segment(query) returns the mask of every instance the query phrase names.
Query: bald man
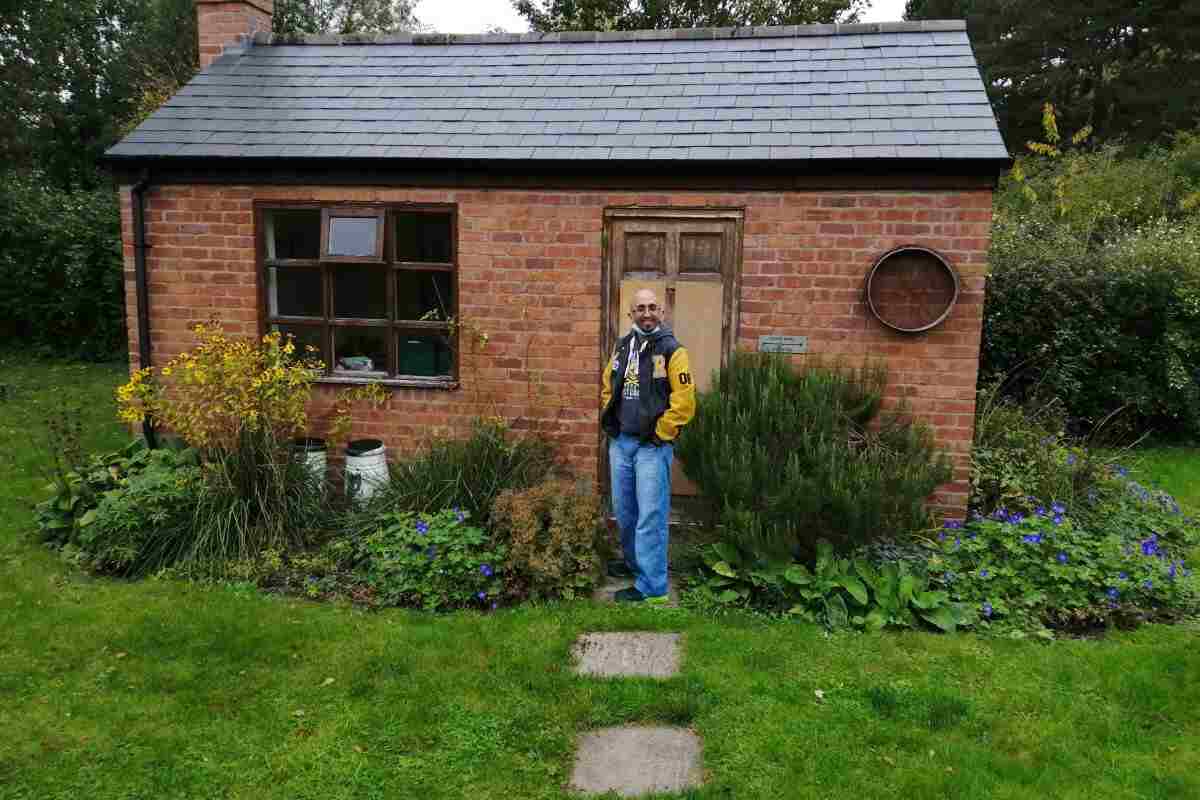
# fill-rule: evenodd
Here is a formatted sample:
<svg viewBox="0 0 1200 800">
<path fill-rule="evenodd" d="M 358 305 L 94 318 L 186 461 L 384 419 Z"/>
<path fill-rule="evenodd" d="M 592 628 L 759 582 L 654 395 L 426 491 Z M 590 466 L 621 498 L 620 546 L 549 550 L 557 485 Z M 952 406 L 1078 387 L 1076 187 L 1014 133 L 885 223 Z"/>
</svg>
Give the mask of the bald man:
<svg viewBox="0 0 1200 800">
<path fill-rule="evenodd" d="M 611 577 L 634 577 L 634 586 L 614 593 L 616 602 L 665 602 L 668 591 L 668 542 L 673 444 L 683 426 L 692 419 L 695 409 L 695 391 L 686 351 L 663 324 L 665 310 L 652 290 L 642 289 L 635 294 L 630 307 L 631 330 L 618 341 L 603 376 L 601 395 L 601 426 L 608 436 L 613 508 L 620 530 L 623 558 L 607 565 Z"/>
</svg>

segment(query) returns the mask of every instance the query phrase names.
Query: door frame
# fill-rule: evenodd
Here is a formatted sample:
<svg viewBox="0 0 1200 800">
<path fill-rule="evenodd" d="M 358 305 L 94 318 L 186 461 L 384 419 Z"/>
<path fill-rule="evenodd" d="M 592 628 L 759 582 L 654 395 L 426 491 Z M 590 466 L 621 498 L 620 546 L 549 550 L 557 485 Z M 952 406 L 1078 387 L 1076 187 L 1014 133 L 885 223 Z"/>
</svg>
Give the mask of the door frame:
<svg viewBox="0 0 1200 800">
<path fill-rule="evenodd" d="M 602 376 L 620 333 L 621 310 L 615 307 L 619 304 L 621 275 L 613 267 L 613 226 L 618 221 L 707 222 L 732 222 L 732 253 L 727 262 L 723 258 L 721 277 L 723 285 L 721 366 L 727 364 L 736 347 L 743 256 L 745 207 L 705 206 L 610 206 L 603 209 L 601 272 L 600 361 Z M 599 434 L 598 472 L 600 488 L 606 497 L 610 494 L 606 436 L 602 429 Z"/>
</svg>

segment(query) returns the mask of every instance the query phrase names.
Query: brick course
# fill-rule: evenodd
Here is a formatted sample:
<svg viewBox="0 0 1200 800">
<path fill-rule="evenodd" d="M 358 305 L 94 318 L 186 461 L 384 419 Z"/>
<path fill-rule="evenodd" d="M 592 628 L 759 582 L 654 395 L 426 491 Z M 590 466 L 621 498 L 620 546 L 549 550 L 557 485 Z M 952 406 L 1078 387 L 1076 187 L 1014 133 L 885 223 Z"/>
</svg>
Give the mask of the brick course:
<svg viewBox="0 0 1200 800">
<path fill-rule="evenodd" d="M 271 32 L 274 7 L 274 0 L 195 0 L 197 17 L 199 66 L 202 70 L 222 54 L 227 46 L 235 44 L 240 36 L 251 36 L 257 32 Z"/>
<path fill-rule="evenodd" d="M 153 187 L 147 194 L 147 243 L 153 353 L 157 364 L 192 346 L 189 325 L 210 319 L 219 319 L 230 333 L 258 334 L 261 281 L 256 262 L 253 201 L 354 201 L 452 203 L 458 206 L 460 314 L 491 334 L 483 353 L 463 352 L 458 390 L 392 388 L 386 409 L 361 413 L 354 434 L 384 438 L 393 454 L 413 448 L 434 431 L 463 432 L 476 413 L 498 413 L 522 427 L 544 431 L 556 439 L 577 471 L 594 478 L 598 467 L 602 232 L 604 207 L 633 205 L 738 207 L 746 209 L 737 347 L 754 349 L 761 334 L 806 335 L 812 355 L 886 359 L 891 372 L 886 402 L 908 401 L 915 415 L 928 421 L 956 465 L 955 479 L 935 493 L 935 506 L 959 516 L 965 509 L 992 198 L 990 190 L 938 191 L 645 192 L 465 190 L 202 185 Z M 879 255 L 898 246 L 916 244 L 939 251 L 957 270 L 962 284 L 958 303 L 947 322 L 926 334 L 909 335 L 890 331 L 871 317 L 862 290 L 866 274 Z M 132 364 L 137 365 L 130 186 L 121 191 Z M 327 410 L 336 386 L 319 386 L 313 414 Z"/>
</svg>

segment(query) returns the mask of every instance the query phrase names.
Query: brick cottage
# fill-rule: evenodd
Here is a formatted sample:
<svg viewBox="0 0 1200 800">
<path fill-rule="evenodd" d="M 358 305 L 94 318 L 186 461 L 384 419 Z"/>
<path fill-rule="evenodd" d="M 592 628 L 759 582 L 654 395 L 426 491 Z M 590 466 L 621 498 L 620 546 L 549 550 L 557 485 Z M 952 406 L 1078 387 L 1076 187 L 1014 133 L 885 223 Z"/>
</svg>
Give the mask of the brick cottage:
<svg viewBox="0 0 1200 800">
<path fill-rule="evenodd" d="M 277 328 L 318 349 L 329 368 L 313 402 L 325 407 L 343 385 L 375 380 L 388 387 L 388 403 L 358 415 L 354 434 L 382 438 L 394 458 L 436 431 L 462 432 L 476 414 L 496 414 L 551 435 L 580 474 L 599 476 L 598 378 L 633 290 L 652 285 L 669 304 L 668 318 L 691 354 L 700 389 L 733 350 L 782 349 L 803 358 L 885 359 L 889 369 L 888 401 L 906 400 L 956 460 L 956 478 L 934 497 L 941 510 L 960 515 L 965 507 L 993 187 L 1008 161 L 962 22 L 475 36 L 413 35 L 284 38 L 271 35 L 272 0 L 197 0 L 202 71 L 105 157 L 120 182 L 132 364 L 161 363 L 191 345 L 190 325 L 215 318 L 229 331 L 250 336 Z"/>
</svg>

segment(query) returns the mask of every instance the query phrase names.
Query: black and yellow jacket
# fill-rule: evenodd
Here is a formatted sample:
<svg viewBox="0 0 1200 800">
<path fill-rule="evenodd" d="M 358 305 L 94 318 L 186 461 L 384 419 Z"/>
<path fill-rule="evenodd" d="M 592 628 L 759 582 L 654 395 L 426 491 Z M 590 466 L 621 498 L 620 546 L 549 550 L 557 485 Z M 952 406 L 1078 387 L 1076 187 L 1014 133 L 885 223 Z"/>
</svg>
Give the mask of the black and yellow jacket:
<svg viewBox="0 0 1200 800">
<path fill-rule="evenodd" d="M 640 408 L 640 438 L 645 442 L 673 442 L 681 428 L 691 420 L 695 412 L 695 390 L 686 349 L 681 346 L 669 330 L 662 328 L 646 336 L 641 344 L 639 366 Z M 622 395 L 622 385 L 630 353 L 630 339 L 636 334 L 632 330 L 618 341 L 603 376 L 601 394 L 601 427 L 611 438 L 620 435 L 619 407 Z"/>
</svg>

